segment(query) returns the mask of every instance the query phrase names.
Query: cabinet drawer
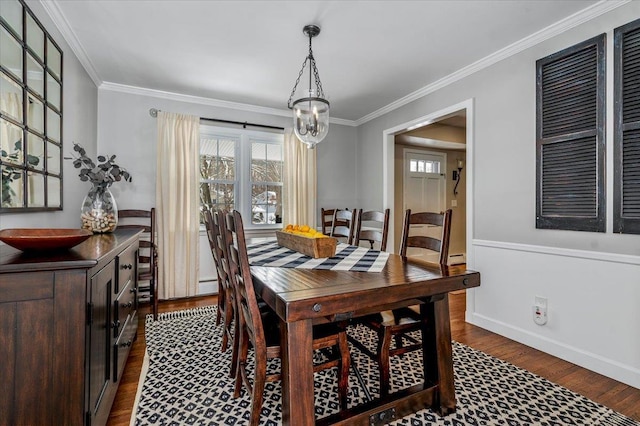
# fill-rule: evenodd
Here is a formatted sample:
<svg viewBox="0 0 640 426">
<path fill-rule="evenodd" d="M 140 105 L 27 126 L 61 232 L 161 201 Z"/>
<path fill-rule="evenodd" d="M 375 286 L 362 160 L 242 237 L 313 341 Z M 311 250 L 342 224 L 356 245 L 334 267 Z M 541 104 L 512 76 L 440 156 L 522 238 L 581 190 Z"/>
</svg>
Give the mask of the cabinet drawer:
<svg viewBox="0 0 640 426">
<path fill-rule="evenodd" d="M 117 382 L 120 378 L 123 372 L 130 349 L 135 339 L 137 331 L 138 323 L 137 315 L 131 315 L 126 318 L 122 332 L 116 341 L 113 348 L 113 382 Z"/>
<path fill-rule="evenodd" d="M 118 336 L 125 325 L 126 320 L 128 316 L 133 315 L 136 310 L 136 289 L 134 280 L 130 280 L 124 287 L 120 294 L 114 302 L 113 316 L 114 328 L 114 339 Z"/>
<path fill-rule="evenodd" d="M 137 270 L 136 263 L 137 245 L 132 245 L 117 256 L 117 273 L 118 277 L 116 283 L 115 293 L 119 294 L 129 281 L 132 281 Z"/>
</svg>

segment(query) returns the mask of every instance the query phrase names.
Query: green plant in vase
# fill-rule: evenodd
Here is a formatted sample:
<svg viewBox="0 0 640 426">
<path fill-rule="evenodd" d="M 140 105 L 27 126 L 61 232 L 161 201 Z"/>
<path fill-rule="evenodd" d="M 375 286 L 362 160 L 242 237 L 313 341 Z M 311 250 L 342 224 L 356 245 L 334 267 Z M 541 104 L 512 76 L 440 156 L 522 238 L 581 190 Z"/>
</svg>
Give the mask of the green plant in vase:
<svg viewBox="0 0 640 426">
<path fill-rule="evenodd" d="M 123 180 L 129 182 L 133 181 L 130 175 L 124 168 L 115 163 L 116 156 L 97 156 L 97 163 L 86 155 L 86 150 L 74 142 L 74 167 L 80 170 L 79 177 L 82 182 L 91 182 L 92 186 L 83 202 L 81 213 L 82 228 L 90 230 L 95 233 L 102 233 L 114 231 L 117 225 L 117 208 L 115 200 L 109 189 L 113 183 Z"/>
<path fill-rule="evenodd" d="M 14 149 L 12 153 L 9 153 L 5 150 L 0 150 L 0 158 L 2 161 L 2 173 L 0 178 L 1 184 L 0 188 L 1 198 L 1 207 L 12 207 L 15 201 L 16 193 L 12 186 L 13 182 L 20 179 L 23 175 L 23 169 L 10 165 L 13 164 L 18 164 L 22 162 L 23 152 L 22 141 L 20 140 L 14 143 Z M 26 158 L 27 166 L 35 167 L 39 164 L 40 158 L 33 155 L 27 154 Z"/>
</svg>

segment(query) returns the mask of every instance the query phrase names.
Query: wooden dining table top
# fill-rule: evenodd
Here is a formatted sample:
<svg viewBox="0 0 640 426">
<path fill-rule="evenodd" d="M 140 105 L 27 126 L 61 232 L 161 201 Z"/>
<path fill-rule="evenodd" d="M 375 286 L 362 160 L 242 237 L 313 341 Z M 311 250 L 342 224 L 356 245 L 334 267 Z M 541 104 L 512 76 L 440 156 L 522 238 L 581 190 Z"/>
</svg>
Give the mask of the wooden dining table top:
<svg viewBox="0 0 640 426">
<path fill-rule="evenodd" d="M 480 273 L 466 269 L 465 265 L 457 266 L 438 265 L 391 254 L 384 269 L 379 273 L 286 268 L 282 267 L 250 266 L 258 292 L 285 322 L 303 319 L 329 317 L 337 315 L 357 316 L 380 311 L 386 304 L 390 308 L 397 304 L 406 305 L 403 301 L 445 294 L 452 291 L 480 286 Z"/>
</svg>

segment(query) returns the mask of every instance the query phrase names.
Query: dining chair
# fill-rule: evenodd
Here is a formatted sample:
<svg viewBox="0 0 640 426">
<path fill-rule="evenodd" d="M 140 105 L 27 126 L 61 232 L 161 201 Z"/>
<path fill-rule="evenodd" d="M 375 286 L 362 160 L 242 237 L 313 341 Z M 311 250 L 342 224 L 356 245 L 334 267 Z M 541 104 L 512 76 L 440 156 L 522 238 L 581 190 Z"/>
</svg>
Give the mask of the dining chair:
<svg viewBox="0 0 640 426">
<path fill-rule="evenodd" d="M 224 252 L 228 263 L 230 280 L 236 292 L 236 304 L 238 313 L 236 317 L 239 321 L 239 347 L 234 394 L 235 399 L 240 396 L 243 384 L 251 395 L 250 425 L 258 425 L 262 406 L 265 383 L 281 380 L 280 373 L 267 374 L 267 360 L 281 357 L 279 321 L 276 313 L 271 310 L 260 310 L 255 292 L 249 264 L 242 218 L 239 212 L 234 211 L 226 215 L 226 231 L 223 235 Z M 313 366 L 314 372 L 337 367 L 338 377 L 338 392 L 341 409 L 346 409 L 350 360 L 346 332 L 334 323 L 313 326 L 313 351 L 324 349 L 323 354 L 328 355 L 326 359 Z M 248 349 L 251 344 L 254 349 L 255 363 L 252 369 L 248 360 Z M 253 371 L 253 384 L 249 378 Z"/>
<path fill-rule="evenodd" d="M 389 223 L 390 209 L 386 209 L 382 212 L 378 211 L 365 211 L 361 213 L 356 225 L 355 236 L 355 241 L 354 245 L 359 246 L 360 241 L 369 241 L 371 249 L 374 249 L 374 243 L 380 243 L 380 251 L 386 251 L 387 239 Z M 371 228 L 363 229 L 363 222 L 366 222 L 365 226 L 375 223 L 380 225 L 375 229 Z"/>
<path fill-rule="evenodd" d="M 361 342 L 355 339 L 349 338 L 352 344 L 378 363 L 380 383 L 380 395 L 385 396 L 389 394 L 389 382 L 390 358 L 396 356 L 422 349 L 422 343 L 408 334 L 421 330 L 421 339 L 423 339 L 428 325 L 426 321 L 426 305 L 422 304 L 378 313 L 361 318 L 358 322 L 374 330 L 378 335 L 378 339 L 376 351 L 372 351 Z M 414 247 L 437 252 L 440 266 L 446 264 L 448 255 L 451 225 L 451 209 L 441 213 L 423 212 L 413 213 L 407 208 L 404 219 L 400 250 L 400 256 L 407 258 L 407 248 Z M 423 225 L 429 227 L 440 227 L 439 238 L 430 236 L 418 235 L 410 235 L 410 225 Z M 396 345 L 391 346 L 392 340 Z"/>
<path fill-rule="evenodd" d="M 221 349 L 222 353 L 226 351 L 230 341 L 233 348 L 232 363 L 232 371 L 234 374 L 233 367 L 237 353 L 234 343 L 234 336 L 232 328 L 232 321 L 234 317 L 234 297 L 229 280 L 223 265 L 223 249 L 221 243 L 221 239 L 220 216 L 224 217 L 225 212 L 217 210 L 212 212 L 209 208 L 205 208 L 203 212 L 208 239 L 215 266 L 219 291 L 217 304 L 216 325 L 223 323 L 223 331 Z"/>
<path fill-rule="evenodd" d="M 147 297 L 152 307 L 153 318 L 157 321 L 158 311 L 158 290 L 157 286 L 158 268 L 158 253 L 156 243 L 156 222 L 155 207 L 148 210 L 136 209 L 123 209 L 118 211 L 118 223 L 117 227 L 123 229 L 141 229 L 143 232 L 139 240 L 138 265 L 138 286 L 137 293 L 138 299 L 147 300 Z M 140 286 L 140 281 L 148 284 Z M 144 296 L 146 292 L 148 296 Z"/>
<path fill-rule="evenodd" d="M 330 236 L 338 238 L 345 238 L 347 244 L 351 245 L 354 240 L 354 235 L 358 220 L 362 211 L 361 209 L 354 209 L 352 210 L 335 210 L 333 218 Z"/>
</svg>

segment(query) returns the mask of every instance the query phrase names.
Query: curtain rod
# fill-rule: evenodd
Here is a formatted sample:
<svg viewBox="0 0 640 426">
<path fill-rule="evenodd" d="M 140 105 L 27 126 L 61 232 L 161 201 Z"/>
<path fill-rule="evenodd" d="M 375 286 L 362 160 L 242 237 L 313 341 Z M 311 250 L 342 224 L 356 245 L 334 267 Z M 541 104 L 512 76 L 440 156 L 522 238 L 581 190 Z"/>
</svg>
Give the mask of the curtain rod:
<svg viewBox="0 0 640 426">
<path fill-rule="evenodd" d="M 247 125 L 248 126 L 271 129 L 284 131 L 284 127 L 273 126 L 246 122 L 241 122 L 229 120 L 218 119 L 212 118 L 200 117 L 200 120 L 210 121 L 222 123 L 240 125 L 246 129 Z M 156 118 L 158 113 L 161 111 L 152 107 L 149 111 L 150 116 Z"/>
</svg>

